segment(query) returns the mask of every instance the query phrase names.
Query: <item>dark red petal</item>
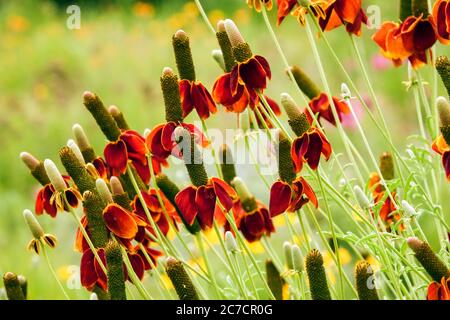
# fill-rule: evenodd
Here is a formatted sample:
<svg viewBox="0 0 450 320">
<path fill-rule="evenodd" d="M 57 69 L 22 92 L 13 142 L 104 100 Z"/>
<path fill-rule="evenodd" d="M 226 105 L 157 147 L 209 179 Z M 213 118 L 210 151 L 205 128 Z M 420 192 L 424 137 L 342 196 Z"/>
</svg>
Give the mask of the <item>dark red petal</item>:
<svg viewBox="0 0 450 320">
<path fill-rule="evenodd" d="M 119 237 L 126 239 L 133 239 L 137 233 L 138 229 L 136 222 L 129 212 L 128 212 L 117 204 L 110 204 L 103 210 L 103 217 L 106 225 L 109 230 Z"/>
<path fill-rule="evenodd" d="M 67 200 L 69 204 L 72 208 L 76 208 L 78 206 L 79 200 L 77 195 L 73 190 L 69 189 L 65 190 L 65 195 Z"/>
<path fill-rule="evenodd" d="M 148 151 L 145 143 L 145 139 L 137 132 L 132 130 L 128 130 L 121 133 L 120 140 L 124 141 L 126 145 L 129 159 L 135 161 L 139 161 L 144 165 L 147 161 L 147 155 Z"/>
<path fill-rule="evenodd" d="M 194 107 L 194 103 L 191 96 L 191 82 L 188 80 L 181 80 L 179 83 L 181 101 L 183 113 L 183 118 L 190 114 Z"/>
<path fill-rule="evenodd" d="M 107 290 L 107 277 L 100 264 L 97 259 L 94 258 L 94 266 L 98 277 L 97 281 L 97 285 L 105 291 Z M 104 249 L 98 249 L 97 253 L 104 266 L 106 266 L 106 258 L 105 256 Z"/>
<path fill-rule="evenodd" d="M 214 217 L 216 201 L 216 195 L 213 187 L 200 186 L 197 191 L 195 202 L 198 208 L 198 213 L 197 218 L 203 230 L 207 227 L 212 227 Z"/>
<path fill-rule="evenodd" d="M 442 157 L 443 168 L 444 166 L 446 176 L 448 181 L 450 181 L 450 151 L 445 151 Z"/>
<path fill-rule="evenodd" d="M 150 133 L 146 138 L 146 142 L 147 146 L 151 153 L 153 157 L 156 157 L 160 159 L 166 159 L 170 155 L 171 147 L 172 146 L 165 143 L 167 142 L 162 139 L 163 130 L 167 124 L 161 124 L 152 129 Z"/>
<path fill-rule="evenodd" d="M 150 169 L 147 162 L 144 164 L 139 161 L 134 161 L 133 159 L 132 164 L 134 168 L 135 168 L 137 173 L 142 180 L 146 185 L 148 185 L 150 181 Z M 158 173 L 154 168 L 156 174 Z"/>
<path fill-rule="evenodd" d="M 210 179 L 214 188 L 214 191 L 218 199 L 224 208 L 228 211 L 232 208 L 234 200 L 238 197 L 234 189 L 229 186 L 226 182 L 220 179 L 214 177 Z"/>
<path fill-rule="evenodd" d="M 115 176 L 119 176 L 126 172 L 128 159 L 128 154 L 125 142 L 121 140 L 115 142 L 111 142 L 107 144 L 104 150 L 105 161 L 112 170 L 112 174 Z"/>
<path fill-rule="evenodd" d="M 265 70 L 261 64 L 255 58 L 251 58 L 247 62 L 239 64 L 239 77 L 245 85 L 249 91 L 249 92 L 261 90 L 266 88 L 266 83 L 267 83 L 266 79 L 267 75 Z"/>
<path fill-rule="evenodd" d="M 137 254 L 128 254 L 129 259 L 133 269 L 136 274 L 140 280 L 142 280 L 144 276 L 145 270 L 145 266 L 144 262 L 142 258 L 139 254 L 135 253 Z"/>
<path fill-rule="evenodd" d="M 83 253 L 80 264 L 80 278 L 82 286 L 88 289 L 88 290 L 92 290 L 96 283 L 98 278 L 97 272 L 96 272 L 94 264 L 94 260 L 95 258 L 93 252 L 89 249 Z"/>
<path fill-rule="evenodd" d="M 271 217 L 274 217 L 280 214 L 285 212 L 289 206 L 292 198 L 292 192 L 291 188 L 288 184 L 281 181 L 277 181 L 271 186 L 270 194 L 269 209 Z"/>
<path fill-rule="evenodd" d="M 266 77 L 270 80 L 272 75 L 271 72 L 270 66 L 267 60 L 263 57 L 259 55 L 255 55 L 255 57 L 254 57 L 260 64 L 263 68 L 266 74 Z"/>
<path fill-rule="evenodd" d="M 198 209 L 197 209 L 195 201 L 197 189 L 192 186 L 188 186 L 177 194 L 175 198 L 175 201 L 184 218 L 189 225 L 192 225 L 197 215 Z"/>
</svg>

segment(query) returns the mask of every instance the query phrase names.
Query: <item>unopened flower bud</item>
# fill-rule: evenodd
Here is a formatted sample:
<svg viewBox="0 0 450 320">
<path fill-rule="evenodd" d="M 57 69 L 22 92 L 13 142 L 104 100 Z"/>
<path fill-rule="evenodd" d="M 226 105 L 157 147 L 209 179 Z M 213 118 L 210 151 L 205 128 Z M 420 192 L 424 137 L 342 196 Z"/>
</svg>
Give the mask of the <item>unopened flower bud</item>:
<svg viewBox="0 0 450 320">
<path fill-rule="evenodd" d="M 298 272 L 302 272 L 303 268 L 303 257 L 300 249 L 297 244 L 293 244 L 291 250 L 292 255 L 293 269 Z"/>
<path fill-rule="evenodd" d="M 20 152 L 20 157 L 24 164 L 29 168 L 31 173 L 36 180 L 42 185 L 46 185 L 46 184 L 50 183 L 50 181 L 45 170 L 45 168 L 43 162 L 38 160 L 34 156 L 27 152 L 22 152 L 21 154 Z"/>
<path fill-rule="evenodd" d="M 33 214 L 30 210 L 27 209 L 23 211 L 23 215 L 28 226 L 34 238 L 38 240 L 42 238 L 44 235 L 44 231 L 42 227 Z"/>
<path fill-rule="evenodd" d="M 292 246 L 290 242 L 286 241 L 283 244 L 283 248 L 286 264 L 286 265 L 289 270 L 293 270 L 294 269 L 292 251 Z"/>
<path fill-rule="evenodd" d="M 96 181 L 96 188 L 101 198 L 107 203 L 112 203 L 113 201 L 111 193 L 106 183 L 103 179 L 99 178 Z"/>
<path fill-rule="evenodd" d="M 238 248 L 235 237 L 234 236 L 231 231 L 226 231 L 225 234 L 225 240 L 224 240 L 226 247 L 228 251 L 234 254 L 235 253 L 238 251 Z"/>
<path fill-rule="evenodd" d="M 44 162 L 44 166 L 51 183 L 57 192 L 58 191 L 64 191 L 67 187 L 65 182 L 60 172 L 54 163 L 54 162 L 47 158 Z"/>
<path fill-rule="evenodd" d="M 88 138 L 83 129 L 79 124 L 75 124 L 72 128 L 73 134 L 74 134 L 76 143 L 81 151 L 82 154 L 85 162 L 87 163 L 91 162 L 96 158 L 96 154 L 89 141 Z"/>
<path fill-rule="evenodd" d="M 362 209 L 366 209 L 370 208 L 371 204 L 365 193 L 363 191 L 359 186 L 355 186 L 354 189 L 355 195 L 358 202 L 358 203 Z"/>
<path fill-rule="evenodd" d="M 418 214 L 413 206 L 410 205 L 406 200 L 402 200 L 401 205 L 402 203 L 402 207 L 406 215 L 406 216 L 410 217 L 414 217 L 418 215 Z"/>
<path fill-rule="evenodd" d="M 90 300 L 99 300 L 98 297 L 98 295 L 97 294 L 93 292 L 94 293 L 91 293 L 89 301 Z"/>
</svg>

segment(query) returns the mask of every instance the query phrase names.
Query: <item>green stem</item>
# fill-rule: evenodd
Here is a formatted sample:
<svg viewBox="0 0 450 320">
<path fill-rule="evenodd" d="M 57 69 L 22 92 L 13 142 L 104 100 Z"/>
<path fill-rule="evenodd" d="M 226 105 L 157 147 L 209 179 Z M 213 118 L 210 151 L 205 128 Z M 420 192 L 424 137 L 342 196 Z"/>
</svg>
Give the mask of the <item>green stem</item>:
<svg viewBox="0 0 450 320">
<path fill-rule="evenodd" d="M 51 263 L 49 258 L 45 247 L 45 243 L 41 240 L 39 240 L 43 255 L 45 259 L 49 269 L 52 275 L 56 281 L 66 300 L 70 300 L 70 299 L 64 288 L 57 275 Z"/>
</svg>

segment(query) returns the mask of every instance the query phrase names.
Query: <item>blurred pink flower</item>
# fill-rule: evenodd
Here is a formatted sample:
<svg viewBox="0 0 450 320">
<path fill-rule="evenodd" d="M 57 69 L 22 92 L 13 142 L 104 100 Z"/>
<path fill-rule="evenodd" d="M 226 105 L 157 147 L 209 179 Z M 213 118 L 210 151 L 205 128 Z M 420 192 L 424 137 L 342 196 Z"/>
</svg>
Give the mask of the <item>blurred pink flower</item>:
<svg viewBox="0 0 450 320">
<path fill-rule="evenodd" d="M 382 71 L 387 69 L 390 68 L 391 64 L 389 60 L 381 55 L 380 54 L 375 54 L 372 58 L 371 60 L 371 64 L 374 69 L 378 71 Z"/>
</svg>

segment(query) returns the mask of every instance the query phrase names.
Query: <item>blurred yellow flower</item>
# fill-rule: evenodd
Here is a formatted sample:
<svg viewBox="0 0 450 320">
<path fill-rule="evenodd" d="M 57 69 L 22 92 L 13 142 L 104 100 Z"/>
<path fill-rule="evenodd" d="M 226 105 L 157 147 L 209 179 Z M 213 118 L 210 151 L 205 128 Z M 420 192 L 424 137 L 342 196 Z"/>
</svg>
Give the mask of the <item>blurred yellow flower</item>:
<svg viewBox="0 0 450 320">
<path fill-rule="evenodd" d="M 67 266 L 62 266 L 57 269 L 57 274 L 59 279 L 63 281 L 66 281 L 72 276 L 73 272 L 73 266 L 71 266 L 65 265 Z"/>
<path fill-rule="evenodd" d="M 8 30 L 12 31 L 13 32 L 22 32 L 28 29 L 29 23 L 27 19 L 25 17 L 17 15 L 11 15 L 7 17 L 6 23 Z"/>
<path fill-rule="evenodd" d="M 153 5 L 148 3 L 142 2 L 136 2 L 133 7 L 133 11 L 134 15 L 142 17 L 146 17 L 153 16 L 155 12 L 155 9 Z"/>
<path fill-rule="evenodd" d="M 368 263 L 372 266 L 373 270 L 373 271 L 377 272 L 376 271 L 380 270 L 380 265 L 379 261 L 374 258 L 374 257 L 370 255 L 366 259 L 367 263 Z"/>
<path fill-rule="evenodd" d="M 249 10 L 243 9 L 238 9 L 234 14 L 232 19 L 238 23 L 239 23 L 240 26 L 246 24 L 248 24 L 250 20 Z"/>
<path fill-rule="evenodd" d="M 335 273 L 328 269 L 326 269 L 327 278 L 328 280 L 330 285 L 334 285 L 336 282 L 336 278 Z"/>
<path fill-rule="evenodd" d="M 206 270 L 206 264 L 203 258 L 202 257 L 198 257 L 200 258 L 192 259 L 188 260 L 187 263 L 195 269 L 199 270 L 199 266 L 200 267 L 204 270 Z"/>
<path fill-rule="evenodd" d="M 204 232 L 204 235 L 211 245 L 214 245 L 219 243 L 219 238 L 218 238 L 216 233 L 210 229 L 211 230 L 207 230 L 209 231 Z M 206 249 L 209 249 L 209 247 L 206 247 Z"/>
<path fill-rule="evenodd" d="M 352 257 L 349 251 L 345 248 L 339 248 L 339 255 L 341 263 L 344 266 L 348 264 L 352 261 Z M 332 257 L 330 253 L 328 251 L 323 254 L 324 263 L 325 267 L 328 267 L 335 263 L 334 262 Z"/>
<path fill-rule="evenodd" d="M 170 279 L 166 273 L 165 273 L 161 275 L 163 284 L 164 284 L 165 288 L 171 290 L 169 289 L 174 289 L 174 287 Z"/>
<path fill-rule="evenodd" d="M 248 245 L 252 253 L 256 254 L 260 254 L 265 252 L 264 248 L 261 244 L 260 242 L 252 242 L 254 243 L 249 243 Z"/>
<path fill-rule="evenodd" d="M 197 17 L 199 13 L 196 4 L 193 2 L 187 2 L 183 7 L 183 14 L 191 18 Z"/>
<path fill-rule="evenodd" d="M 210 20 L 214 27 L 215 24 L 216 25 L 219 20 L 223 20 L 225 17 L 225 15 L 223 11 L 216 9 L 214 10 L 212 10 L 208 15 L 209 20 Z"/>
<path fill-rule="evenodd" d="M 183 28 L 186 24 L 187 20 L 188 21 L 186 16 L 181 13 L 176 13 L 169 17 L 168 22 L 169 25 L 171 29 L 178 29 Z"/>
</svg>

